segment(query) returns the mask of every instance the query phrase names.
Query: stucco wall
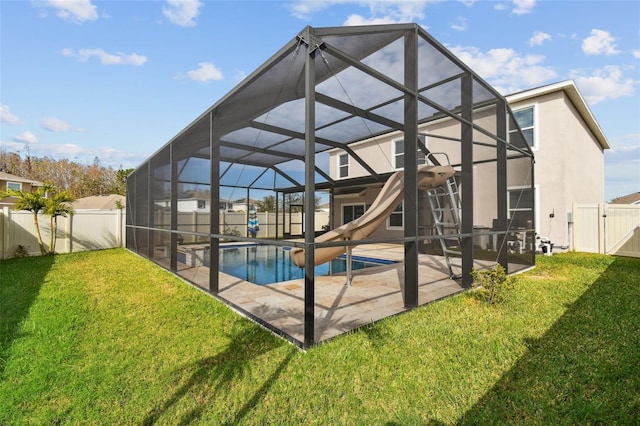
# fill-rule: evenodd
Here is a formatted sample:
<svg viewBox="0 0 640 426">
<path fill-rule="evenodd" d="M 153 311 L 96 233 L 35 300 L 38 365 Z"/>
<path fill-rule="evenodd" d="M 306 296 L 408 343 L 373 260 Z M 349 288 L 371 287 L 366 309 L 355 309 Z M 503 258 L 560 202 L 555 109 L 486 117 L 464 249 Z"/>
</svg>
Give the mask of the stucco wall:
<svg viewBox="0 0 640 426">
<path fill-rule="evenodd" d="M 534 151 L 535 159 L 535 178 L 538 206 L 537 229 L 538 233 L 549 238 L 557 246 L 569 246 L 570 241 L 568 221 L 568 215 L 572 210 L 573 203 L 598 203 L 604 201 L 604 160 L 603 149 L 587 127 L 569 99 L 561 91 L 539 97 L 533 102 L 527 101 L 510 105 L 515 109 L 535 104 L 536 116 L 537 147 Z"/>
</svg>

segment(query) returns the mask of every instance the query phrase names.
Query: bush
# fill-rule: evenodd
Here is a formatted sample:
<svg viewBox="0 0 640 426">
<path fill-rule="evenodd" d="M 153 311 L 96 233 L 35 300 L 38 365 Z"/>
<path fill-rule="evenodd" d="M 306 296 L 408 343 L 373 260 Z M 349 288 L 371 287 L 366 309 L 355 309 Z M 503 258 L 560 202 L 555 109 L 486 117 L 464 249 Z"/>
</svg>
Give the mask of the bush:
<svg viewBox="0 0 640 426">
<path fill-rule="evenodd" d="M 515 285 L 516 277 L 512 276 L 507 276 L 503 267 L 499 263 L 495 267 L 489 270 L 480 271 L 474 270 L 470 273 L 474 279 L 473 288 L 476 288 L 476 294 L 487 303 L 492 304 L 500 303 L 504 301 L 506 297 L 505 293 Z"/>
<path fill-rule="evenodd" d="M 28 257 L 29 253 L 26 247 L 22 245 L 17 245 L 14 249 L 12 258 L 19 258 Z"/>
</svg>

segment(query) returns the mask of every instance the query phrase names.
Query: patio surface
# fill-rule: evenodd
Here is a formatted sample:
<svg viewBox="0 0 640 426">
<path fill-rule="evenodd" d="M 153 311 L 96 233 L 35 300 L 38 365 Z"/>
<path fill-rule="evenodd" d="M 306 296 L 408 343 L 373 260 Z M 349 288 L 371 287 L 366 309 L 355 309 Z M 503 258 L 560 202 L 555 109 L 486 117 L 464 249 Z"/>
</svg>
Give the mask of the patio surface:
<svg viewBox="0 0 640 426">
<path fill-rule="evenodd" d="M 353 271 L 352 285 L 347 287 L 345 273 L 328 276 L 315 276 L 315 301 L 314 342 L 318 343 L 378 320 L 407 311 L 404 305 L 401 285 L 404 281 L 404 246 L 388 244 L 360 245 L 353 250 L 353 255 L 400 262 Z M 304 341 L 304 280 L 300 279 L 267 285 L 257 285 L 220 272 L 219 297 L 229 302 L 241 312 L 270 328 L 300 343 Z M 443 256 L 419 255 L 419 304 L 422 305 L 460 292 L 465 289 L 455 281 L 451 280 Z M 209 269 L 203 266 L 191 267 L 180 265 L 178 275 L 208 290 L 209 284 Z"/>
</svg>

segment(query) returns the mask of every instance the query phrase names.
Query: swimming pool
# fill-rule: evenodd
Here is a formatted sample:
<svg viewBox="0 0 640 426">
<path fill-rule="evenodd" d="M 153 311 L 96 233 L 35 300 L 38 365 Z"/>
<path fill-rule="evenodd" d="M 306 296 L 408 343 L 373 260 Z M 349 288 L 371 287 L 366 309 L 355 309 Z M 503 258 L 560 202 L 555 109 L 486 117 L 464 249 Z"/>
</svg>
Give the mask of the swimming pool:
<svg viewBox="0 0 640 426">
<path fill-rule="evenodd" d="M 238 278 L 257 284 L 262 285 L 302 278 L 304 277 L 304 269 L 297 266 L 290 261 L 289 248 L 277 246 L 259 245 L 248 245 L 244 246 L 236 246 L 220 249 L 219 263 L 220 271 Z M 338 273 L 346 271 L 346 257 L 341 257 L 315 267 L 315 275 L 320 276 Z M 393 261 L 352 256 L 352 270 L 395 263 Z M 203 257 L 208 260 L 208 254 Z M 208 262 L 204 261 L 206 267 Z"/>
</svg>

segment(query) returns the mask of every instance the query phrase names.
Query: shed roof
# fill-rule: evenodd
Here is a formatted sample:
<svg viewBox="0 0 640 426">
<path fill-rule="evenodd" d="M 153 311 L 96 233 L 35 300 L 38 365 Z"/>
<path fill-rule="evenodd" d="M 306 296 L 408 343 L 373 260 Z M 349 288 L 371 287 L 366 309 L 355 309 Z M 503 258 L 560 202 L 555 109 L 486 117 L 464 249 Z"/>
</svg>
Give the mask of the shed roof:
<svg viewBox="0 0 640 426">
<path fill-rule="evenodd" d="M 125 205 L 126 200 L 124 196 L 117 194 L 100 194 L 102 195 L 97 195 L 80 198 L 71 203 L 74 209 L 111 209 L 111 210 L 119 208 L 118 201 L 122 207 Z"/>
</svg>

